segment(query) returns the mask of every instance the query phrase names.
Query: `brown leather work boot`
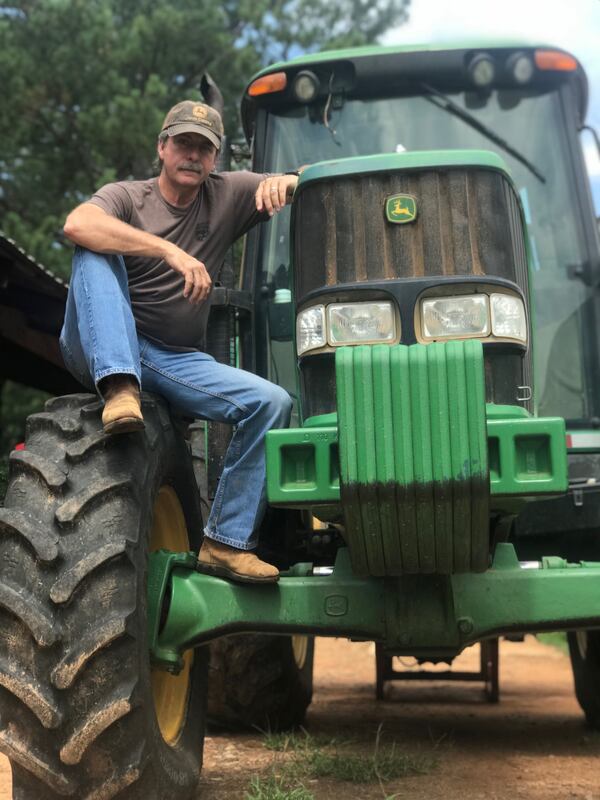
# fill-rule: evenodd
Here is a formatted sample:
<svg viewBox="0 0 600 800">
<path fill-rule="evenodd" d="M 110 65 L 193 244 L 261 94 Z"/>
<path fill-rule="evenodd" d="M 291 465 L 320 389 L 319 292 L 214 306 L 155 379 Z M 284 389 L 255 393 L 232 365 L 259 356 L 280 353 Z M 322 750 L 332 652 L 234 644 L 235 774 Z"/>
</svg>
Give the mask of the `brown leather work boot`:
<svg viewBox="0 0 600 800">
<path fill-rule="evenodd" d="M 197 568 L 200 572 L 226 578 L 240 583 L 272 583 L 277 581 L 279 577 L 279 572 L 277 568 L 259 559 L 254 552 L 237 549 L 205 537 L 198 556 Z"/>
<path fill-rule="evenodd" d="M 109 375 L 99 386 L 105 402 L 102 418 L 105 434 L 120 434 L 144 429 L 144 423 L 141 409 L 139 388 L 136 379 L 130 375 Z"/>
</svg>

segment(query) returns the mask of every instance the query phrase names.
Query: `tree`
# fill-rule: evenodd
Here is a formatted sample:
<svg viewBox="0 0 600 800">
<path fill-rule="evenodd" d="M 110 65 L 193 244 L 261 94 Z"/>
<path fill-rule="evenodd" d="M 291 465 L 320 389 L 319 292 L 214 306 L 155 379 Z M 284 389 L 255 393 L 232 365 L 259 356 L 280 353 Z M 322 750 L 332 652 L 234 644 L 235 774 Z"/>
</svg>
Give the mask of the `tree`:
<svg viewBox="0 0 600 800">
<path fill-rule="evenodd" d="M 405 20 L 409 0 L 228 0 L 221 4 L 207 0 L 24 0 L 16 7 L 0 7 L 0 71 L 3 83 L 3 113 L 0 119 L 0 228 L 45 265 L 66 277 L 69 273 L 70 249 L 60 233 L 66 213 L 106 181 L 148 176 L 154 156 L 154 142 L 166 110 L 183 97 L 200 99 L 199 79 L 208 70 L 219 86 L 226 99 L 225 123 L 229 134 L 239 131 L 238 100 L 248 79 L 261 65 L 302 52 L 372 42 L 389 27 Z"/>
</svg>

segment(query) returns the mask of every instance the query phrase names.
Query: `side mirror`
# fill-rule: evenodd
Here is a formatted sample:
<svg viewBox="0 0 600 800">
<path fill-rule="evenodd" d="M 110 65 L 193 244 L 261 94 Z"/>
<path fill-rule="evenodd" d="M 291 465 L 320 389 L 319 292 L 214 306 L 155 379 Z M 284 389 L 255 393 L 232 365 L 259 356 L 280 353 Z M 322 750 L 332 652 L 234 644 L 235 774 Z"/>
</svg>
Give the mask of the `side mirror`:
<svg viewBox="0 0 600 800">
<path fill-rule="evenodd" d="M 600 159 L 600 138 L 597 132 L 594 127 L 587 125 L 582 125 L 579 129 L 580 132 L 585 131 L 589 131 L 591 134 L 595 142 L 598 155 Z"/>
</svg>

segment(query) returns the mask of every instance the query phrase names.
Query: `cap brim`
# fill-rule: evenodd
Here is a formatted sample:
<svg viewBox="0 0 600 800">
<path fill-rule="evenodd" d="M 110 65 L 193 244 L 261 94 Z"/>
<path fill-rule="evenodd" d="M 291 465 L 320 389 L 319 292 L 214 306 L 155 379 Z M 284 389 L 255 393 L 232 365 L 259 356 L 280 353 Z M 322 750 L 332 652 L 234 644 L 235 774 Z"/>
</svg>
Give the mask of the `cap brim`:
<svg viewBox="0 0 600 800">
<path fill-rule="evenodd" d="M 187 123 L 182 123 L 170 126 L 164 130 L 170 137 L 185 133 L 194 133 L 202 136 L 209 140 L 218 150 L 221 145 L 221 138 L 212 130 L 204 126 Z"/>
</svg>

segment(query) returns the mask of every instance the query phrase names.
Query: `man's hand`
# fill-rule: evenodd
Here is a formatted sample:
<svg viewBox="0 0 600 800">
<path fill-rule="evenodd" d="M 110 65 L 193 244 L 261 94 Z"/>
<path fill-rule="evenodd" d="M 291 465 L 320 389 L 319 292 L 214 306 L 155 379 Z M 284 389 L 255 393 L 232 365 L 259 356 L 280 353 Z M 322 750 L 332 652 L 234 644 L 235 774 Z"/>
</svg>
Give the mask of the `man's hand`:
<svg viewBox="0 0 600 800">
<path fill-rule="evenodd" d="M 182 274 L 185 280 L 185 284 L 183 294 L 193 304 L 197 304 L 205 300 L 208 296 L 211 290 L 212 282 L 204 263 L 186 253 L 174 244 L 168 251 L 165 256 L 165 262 L 174 270 Z"/>
<path fill-rule="evenodd" d="M 278 176 L 271 176 L 261 181 L 255 194 L 256 206 L 258 211 L 266 210 L 270 216 L 279 211 L 286 205 L 291 202 L 296 185 L 298 181 L 298 177 L 294 175 L 280 175 Z"/>
</svg>

